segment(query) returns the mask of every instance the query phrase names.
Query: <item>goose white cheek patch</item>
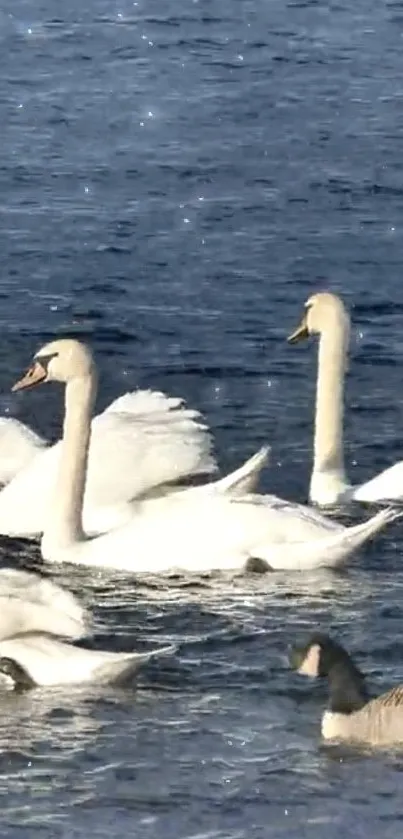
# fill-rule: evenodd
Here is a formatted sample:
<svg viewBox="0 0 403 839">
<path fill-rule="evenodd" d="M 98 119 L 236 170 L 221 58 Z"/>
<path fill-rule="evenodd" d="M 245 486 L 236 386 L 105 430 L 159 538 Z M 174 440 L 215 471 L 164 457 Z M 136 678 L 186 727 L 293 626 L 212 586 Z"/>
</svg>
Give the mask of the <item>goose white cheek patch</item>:
<svg viewBox="0 0 403 839">
<path fill-rule="evenodd" d="M 319 670 L 320 647 L 319 644 L 313 644 L 309 649 L 301 664 L 298 669 L 298 673 L 314 678 L 318 676 Z"/>
</svg>

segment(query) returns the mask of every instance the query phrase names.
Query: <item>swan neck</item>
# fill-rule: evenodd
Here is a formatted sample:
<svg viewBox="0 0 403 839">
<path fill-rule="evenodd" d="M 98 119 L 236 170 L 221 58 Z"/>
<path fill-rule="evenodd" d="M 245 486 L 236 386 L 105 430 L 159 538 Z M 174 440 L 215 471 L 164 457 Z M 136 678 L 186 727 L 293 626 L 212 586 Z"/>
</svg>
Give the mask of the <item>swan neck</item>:
<svg viewBox="0 0 403 839">
<path fill-rule="evenodd" d="M 88 458 L 91 429 L 91 418 L 97 390 L 96 376 L 94 373 L 88 376 L 74 378 L 67 383 L 65 393 L 65 414 L 59 464 L 55 490 L 48 520 L 42 542 L 42 551 L 44 558 L 48 558 L 50 554 L 84 540 L 82 517 Z"/>
<path fill-rule="evenodd" d="M 344 464 L 343 443 L 344 395 L 344 384 L 349 338 L 349 324 L 348 317 L 345 313 L 334 317 L 326 330 L 321 333 L 319 344 L 318 371 L 315 420 L 314 451 L 314 473 L 332 473 L 346 484 Z"/>
</svg>

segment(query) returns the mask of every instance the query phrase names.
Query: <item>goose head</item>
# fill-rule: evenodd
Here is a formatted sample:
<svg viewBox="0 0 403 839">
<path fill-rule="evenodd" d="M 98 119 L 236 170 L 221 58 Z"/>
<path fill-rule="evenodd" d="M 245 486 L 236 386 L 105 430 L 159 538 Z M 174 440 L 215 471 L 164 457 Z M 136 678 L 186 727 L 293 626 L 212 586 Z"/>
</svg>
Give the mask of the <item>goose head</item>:
<svg viewBox="0 0 403 839">
<path fill-rule="evenodd" d="M 14 384 L 12 388 L 13 392 L 34 387 L 45 382 L 56 381 L 66 384 L 74 379 L 92 377 L 95 373 L 95 366 L 92 353 L 88 346 L 75 339 L 60 339 L 46 344 L 36 353 L 30 366 L 21 379 Z"/>
<path fill-rule="evenodd" d="M 362 708 L 369 699 L 364 677 L 346 650 L 328 635 L 319 633 L 314 633 L 305 644 L 295 646 L 290 650 L 289 658 L 291 667 L 299 673 L 312 678 L 326 678 L 329 686 L 329 703 L 328 708 L 333 712 L 349 714 Z"/>
<path fill-rule="evenodd" d="M 304 312 L 299 325 L 287 338 L 289 344 L 293 344 L 297 343 L 315 334 L 322 334 L 332 330 L 340 324 L 345 325 L 348 329 L 349 319 L 347 311 L 341 299 L 335 294 L 328 292 L 321 292 L 313 295 L 308 298 L 304 305 Z"/>
<path fill-rule="evenodd" d="M 344 649 L 328 635 L 319 633 L 315 633 L 310 637 L 306 643 L 292 647 L 289 654 L 290 666 L 299 673 L 314 678 L 328 676 L 333 666 L 343 659 L 349 657 Z"/>
</svg>

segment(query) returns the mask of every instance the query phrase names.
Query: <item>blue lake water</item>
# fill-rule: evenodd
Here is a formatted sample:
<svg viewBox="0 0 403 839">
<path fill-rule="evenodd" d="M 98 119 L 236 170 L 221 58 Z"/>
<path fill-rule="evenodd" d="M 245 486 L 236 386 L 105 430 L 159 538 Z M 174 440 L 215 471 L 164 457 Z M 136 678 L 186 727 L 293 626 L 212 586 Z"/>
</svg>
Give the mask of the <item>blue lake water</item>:
<svg viewBox="0 0 403 839">
<path fill-rule="evenodd" d="M 313 291 L 328 288 L 341 293 L 351 309 L 354 323 L 347 390 L 346 447 L 349 472 L 356 483 L 403 457 L 403 299 L 402 266 L 403 198 L 403 3 L 390 1 L 285 0 L 90 0 L 56 5 L 48 0 L 3 0 L 0 15 L 0 412 L 18 416 L 52 438 L 60 435 L 61 390 L 48 387 L 23 397 L 10 395 L 10 387 L 37 348 L 55 335 L 74 334 L 91 341 L 101 369 L 99 407 L 123 391 L 148 386 L 182 396 L 203 412 L 214 433 L 221 469 L 233 468 L 265 442 L 272 444 L 272 461 L 263 478 L 262 488 L 302 501 L 306 498 L 310 465 L 316 351 L 312 345 L 291 349 L 284 338 L 298 322 L 303 302 Z M 395 525 L 360 555 L 345 575 L 292 575 L 141 585 L 127 578 L 62 570 L 57 578 L 80 593 L 95 613 L 95 644 L 124 649 L 170 641 L 182 642 L 177 656 L 144 672 L 141 691 L 39 692 L 23 697 L 7 696 L 0 702 L 0 835 L 12 837 L 134 837 L 141 839 L 240 839 L 360 836 L 389 839 L 403 835 L 402 757 L 334 751 L 320 747 L 319 722 L 326 695 L 324 685 L 310 686 L 287 670 L 286 645 L 313 626 L 337 632 L 380 689 L 403 679 L 403 526 Z M 32 568 L 39 560 L 38 548 L 3 540 L 2 561 Z"/>
</svg>

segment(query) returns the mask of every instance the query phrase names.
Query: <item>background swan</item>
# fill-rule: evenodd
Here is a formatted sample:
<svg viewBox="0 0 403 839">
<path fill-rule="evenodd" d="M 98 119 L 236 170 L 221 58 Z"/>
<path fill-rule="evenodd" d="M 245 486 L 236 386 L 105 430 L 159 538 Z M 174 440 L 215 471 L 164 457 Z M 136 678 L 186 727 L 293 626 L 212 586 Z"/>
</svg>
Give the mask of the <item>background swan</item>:
<svg viewBox="0 0 403 839">
<path fill-rule="evenodd" d="M 130 675 L 153 656 L 173 651 L 171 646 L 144 653 L 115 653 L 99 650 L 88 650 L 61 639 L 77 640 L 87 634 L 89 627 L 89 617 L 74 595 L 54 583 L 35 574 L 12 569 L 0 569 L 0 674 L 13 672 L 12 661 L 19 665 L 15 669 L 16 679 L 23 679 L 24 684 L 43 686 L 88 683 L 86 682 L 107 683 Z"/>
<path fill-rule="evenodd" d="M 314 334 L 319 334 L 319 345 L 314 440 L 314 460 L 310 483 L 309 499 L 320 506 L 329 506 L 353 500 L 365 502 L 390 501 L 403 501 L 403 461 L 398 462 L 369 481 L 353 488 L 347 479 L 344 464 L 343 441 L 344 383 L 350 332 L 350 317 L 342 301 L 335 293 L 323 292 L 311 296 L 305 304 L 305 311 L 300 325 L 288 338 L 289 343 L 296 343 Z"/>
<path fill-rule="evenodd" d="M 383 511 L 365 523 L 349 528 L 331 522 L 315 511 L 268 496 L 250 495 L 237 499 L 205 491 L 204 487 L 138 503 L 128 524 L 98 538 L 85 539 L 81 516 L 88 456 L 91 414 L 96 392 L 96 372 L 93 357 L 88 347 L 74 340 L 59 340 L 46 345 L 36 354 L 33 365 L 13 389 L 19 390 L 52 380 L 65 382 L 65 413 L 62 447 L 56 484 L 51 496 L 42 544 L 42 555 L 47 560 L 113 568 L 131 571 L 156 573 L 174 568 L 192 571 L 242 568 L 249 558 L 260 558 L 271 568 L 290 568 L 301 569 L 342 563 L 365 541 L 397 516 L 393 511 Z"/>
</svg>

